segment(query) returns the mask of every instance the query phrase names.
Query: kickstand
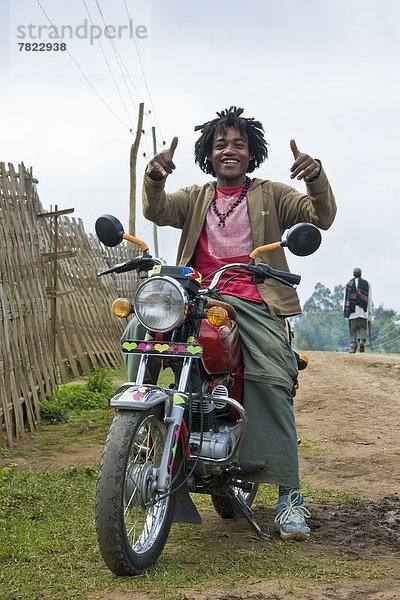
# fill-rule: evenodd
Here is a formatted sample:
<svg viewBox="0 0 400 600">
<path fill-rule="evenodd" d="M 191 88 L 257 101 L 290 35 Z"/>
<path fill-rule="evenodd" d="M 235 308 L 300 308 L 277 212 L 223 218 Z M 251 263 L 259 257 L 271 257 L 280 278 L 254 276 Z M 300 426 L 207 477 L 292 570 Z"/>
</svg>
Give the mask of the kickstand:
<svg viewBox="0 0 400 600">
<path fill-rule="evenodd" d="M 254 513 L 251 509 L 242 498 L 238 495 L 236 495 L 230 486 L 227 486 L 229 495 L 238 511 L 247 521 L 251 527 L 261 539 L 267 539 L 268 535 L 258 524 L 255 520 Z"/>
</svg>

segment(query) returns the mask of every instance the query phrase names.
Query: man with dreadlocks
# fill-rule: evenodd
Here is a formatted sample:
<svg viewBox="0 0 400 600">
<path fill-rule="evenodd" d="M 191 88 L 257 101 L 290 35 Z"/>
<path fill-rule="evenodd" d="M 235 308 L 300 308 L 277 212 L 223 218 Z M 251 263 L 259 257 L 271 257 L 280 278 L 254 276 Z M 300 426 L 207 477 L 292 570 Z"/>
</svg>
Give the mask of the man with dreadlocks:
<svg viewBox="0 0 400 600">
<path fill-rule="evenodd" d="M 175 168 L 173 157 L 179 139 L 173 138 L 170 148 L 158 154 L 149 162 L 144 179 L 143 198 L 143 215 L 158 225 L 175 227 L 182 230 L 177 257 L 178 265 L 191 265 L 204 276 L 231 262 L 249 263 L 249 255 L 255 247 L 279 240 L 286 229 L 299 222 L 310 222 L 323 229 L 328 229 L 334 220 L 336 209 L 334 197 L 320 161 L 298 150 L 294 139 L 289 142 L 295 160 L 291 168 L 291 177 L 306 182 L 307 193 L 302 193 L 284 184 L 248 177 L 269 156 L 261 122 L 242 116 L 243 109 L 232 107 L 217 114 L 217 118 L 195 128 L 202 133 L 195 144 L 195 161 L 203 171 L 217 179 L 201 186 L 194 185 L 169 194 L 164 191 L 165 181 Z M 301 308 L 295 290 L 270 280 L 258 285 L 244 275 L 225 279 L 221 298 L 236 308 L 244 363 L 244 390 L 245 406 L 249 419 L 249 429 L 243 444 L 240 458 L 242 462 L 266 461 L 268 469 L 245 478 L 255 482 L 271 482 L 279 485 L 279 499 L 276 509 L 276 525 L 282 538 L 307 539 L 311 533 L 304 517 L 310 515 L 303 505 L 303 498 L 299 491 L 299 478 L 297 436 L 293 411 L 292 389 L 297 380 L 297 361 L 285 333 L 285 317 L 301 313 Z M 283 249 L 269 253 L 268 262 L 272 267 L 289 271 Z M 129 379 L 134 380 L 133 364 L 127 358 Z M 123 339 L 133 339 L 132 322 Z"/>
</svg>

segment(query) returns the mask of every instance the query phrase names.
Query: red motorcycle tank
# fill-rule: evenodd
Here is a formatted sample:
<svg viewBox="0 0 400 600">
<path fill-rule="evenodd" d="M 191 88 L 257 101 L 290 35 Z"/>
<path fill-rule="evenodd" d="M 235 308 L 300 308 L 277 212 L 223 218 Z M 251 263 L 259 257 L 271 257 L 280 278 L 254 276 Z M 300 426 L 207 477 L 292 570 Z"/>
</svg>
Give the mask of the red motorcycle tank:
<svg viewBox="0 0 400 600">
<path fill-rule="evenodd" d="M 211 325 L 205 318 L 201 325 L 199 337 L 199 342 L 203 347 L 202 362 L 207 373 L 211 375 L 216 375 L 224 373 L 232 373 L 240 370 L 242 365 L 242 358 L 239 337 L 239 330 L 236 322 L 231 320 L 225 325 L 219 327 Z"/>
</svg>

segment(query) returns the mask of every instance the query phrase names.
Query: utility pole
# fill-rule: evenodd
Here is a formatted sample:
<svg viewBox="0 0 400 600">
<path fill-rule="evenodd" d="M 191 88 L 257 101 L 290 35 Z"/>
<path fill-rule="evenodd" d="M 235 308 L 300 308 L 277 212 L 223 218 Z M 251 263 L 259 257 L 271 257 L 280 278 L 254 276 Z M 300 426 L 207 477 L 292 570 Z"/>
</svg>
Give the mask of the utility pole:
<svg viewBox="0 0 400 600">
<path fill-rule="evenodd" d="M 153 235 L 154 249 L 154 253 L 156 257 L 159 257 L 158 240 L 157 224 L 153 223 Z M 153 151 L 154 157 L 157 153 L 156 132 L 155 126 L 152 126 L 153 149 Z"/>
<path fill-rule="evenodd" d="M 131 235 L 135 235 L 136 222 L 135 218 L 136 206 L 136 169 L 137 155 L 139 147 L 143 124 L 144 103 L 140 103 L 138 116 L 137 129 L 134 142 L 131 147 L 130 156 L 130 197 L 129 228 L 129 232 Z"/>
</svg>

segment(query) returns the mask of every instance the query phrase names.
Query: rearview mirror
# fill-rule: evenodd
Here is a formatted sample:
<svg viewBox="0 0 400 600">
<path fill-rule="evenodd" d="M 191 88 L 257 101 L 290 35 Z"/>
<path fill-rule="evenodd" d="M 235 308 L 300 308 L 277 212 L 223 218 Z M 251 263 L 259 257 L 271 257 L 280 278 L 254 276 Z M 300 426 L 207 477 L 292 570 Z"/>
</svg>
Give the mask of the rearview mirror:
<svg viewBox="0 0 400 600">
<path fill-rule="evenodd" d="M 123 225 L 121 223 L 117 218 L 111 215 L 105 214 L 100 217 L 96 220 L 95 227 L 96 234 L 99 239 L 105 246 L 110 247 L 114 247 L 118 245 L 122 242 L 124 233 Z"/>
<path fill-rule="evenodd" d="M 281 246 L 286 247 L 294 254 L 298 256 L 307 256 L 315 252 L 320 246 L 322 238 L 320 231 L 317 227 L 309 223 L 298 223 L 289 229 L 285 240 L 281 241 Z"/>
</svg>

